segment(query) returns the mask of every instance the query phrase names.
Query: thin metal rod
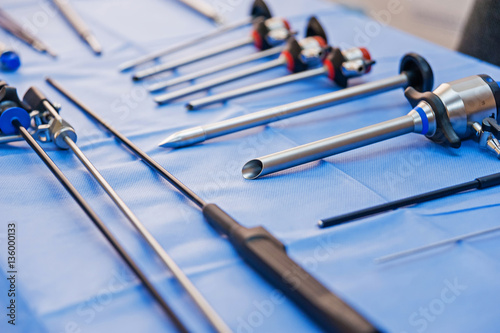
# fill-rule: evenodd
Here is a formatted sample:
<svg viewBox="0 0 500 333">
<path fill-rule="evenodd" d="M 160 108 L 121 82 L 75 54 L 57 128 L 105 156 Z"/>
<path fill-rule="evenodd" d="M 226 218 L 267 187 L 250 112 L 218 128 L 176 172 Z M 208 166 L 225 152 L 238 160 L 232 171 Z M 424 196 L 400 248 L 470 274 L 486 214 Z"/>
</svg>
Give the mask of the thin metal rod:
<svg viewBox="0 0 500 333">
<path fill-rule="evenodd" d="M 171 319 L 173 323 L 180 332 L 189 332 L 183 324 L 171 308 L 162 297 L 157 289 L 149 280 L 146 275 L 125 250 L 100 218 L 66 177 L 62 171 L 58 167 L 50 158 L 43 149 L 26 129 L 15 119 L 13 123 L 17 128 L 22 136 L 58 180 L 96 226 L 131 269 L 139 278 L 153 297 L 160 305 L 165 312 Z"/>
<path fill-rule="evenodd" d="M 500 231 L 500 226 L 484 230 L 462 235 L 452 238 L 437 242 L 424 246 L 408 250 L 403 251 L 393 254 L 377 258 L 375 262 L 379 263 L 383 263 L 404 257 L 410 256 L 421 252 L 430 250 L 439 247 L 459 242 L 464 240 L 494 232 Z"/>
<path fill-rule="evenodd" d="M 317 225 L 321 228 L 325 228 L 334 226 L 373 215 L 400 208 L 437 199 L 474 189 L 477 189 L 480 184 L 481 183 L 477 180 L 472 181 L 444 188 L 429 192 L 398 200 L 382 204 L 357 211 L 338 216 L 320 220 Z"/>
<path fill-rule="evenodd" d="M 171 271 L 173 275 L 197 305 L 215 329 L 219 332 L 232 332 L 229 328 L 205 299 L 175 262 L 168 254 L 121 198 L 90 161 L 69 136 L 65 136 L 64 140 L 82 163 L 98 182 L 134 226 L 144 238 L 154 251 Z"/>
<path fill-rule="evenodd" d="M 203 34 L 195 38 L 184 41 L 169 47 L 161 50 L 139 58 L 122 63 L 119 67 L 119 71 L 125 71 L 133 68 L 142 64 L 156 60 L 163 56 L 171 54 L 200 43 L 229 31 L 235 30 L 241 27 L 248 25 L 252 23 L 252 17 L 247 17 L 237 22 L 230 24 L 224 25 L 217 29 L 206 34 Z"/>
<path fill-rule="evenodd" d="M 176 68 L 196 62 L 231 50 L 248 45 L 252 44 L 254 41 L 252 37 L 247 37 L 236 41 L 230 42 L 214 48 L 211 48 L 203 52 L 197 53 L 190 57 L 187 57 L 155 66 L 138 72 L 133 76 L 133 81 L 138 81 Z"/>
<path fill-rule="evenodd" d="M 250 68 L 241 70 L 224 76 L 206 81 L 196 85 L 165 94 L 159 96 L 154 99 L 158 104 L 163 104 L 176 99 L 201 91 L 221 85 L 264 71 L 281 66 L 286 64 L 286 57 L 279 57 L 279 58 Z"/>
<path fill-rule="evenodd" d="M 80 16 L 70 4 L 68 0 L 52 0 L 53 2 L 67 21 L 72 27 L 75 31 L 85 42 L 93 51 L 96 55 L 100 55 L 102 52 L 101 46 L 96 38 L 90 29 Z"/>
<path fill-rule="evenodd" d="M 414 120 L 412 116 L 408 115 L 339 135 L 314 142 L 262 157 L 250 161 L 245 164 L 242 170 L 242 174 L 245 179 L 253 179 L 320 159 L 381 141 L 409 133 L 414 132 Z"/>
<path fill-rule="evenodd" d="M 0 9 L 0 27 L 19 39 L 23 41 L 29 45 L 34 49 L 42 53 L 46 53 L 53 57 L 57 57 L 56 53 L 51 50 L 48 46 L 35 36 L 25 29 L 10 17 L 4 10 Z"/>
<path fill-rule="evenodd" d="M 234 98 L 257 92 L 294 82 L 326 74 L 329 70 L 321 66 L 320 68 L 313 69 L 288 75 L 278 78 L 258 83 L 237 89 L 206 97 L 191 101 L 187 105 L 188 110 L 196 110 L 212 104 L 225 101 Z"/>
<path fill-rule="evenodd" d="M 208 18 L 216 23 L 220 24 L 223 20 L 218 14 L 212 6 L 208 3 L 202 0 L 178 0 L 204 16 Z"/>
<path fill-rule="evenodd" d="M 68 91 L 57 82 L 51 78 L 47 78 L 45 81 L 74 104 L 83 112 L 101 124 L 104 128 L 110 132 L 126 146 L 131 150 L 146 164 L 162 175 L 164 178 L 191 201 L 199 207 L 204 207 L 207 203 L 203 200 L 195 193 L 174 176 L 165 169 L 157 162 L 150 157 L 131 141 L 115 129 Z"/>
<path fill-rule="evenodd" d="M 342 104 L 357 99 L 374 95 L 399 88 L 406 88 L 408 84 L 408 78 L 404 73 L 400 75 L 377 81 L 363 84 L 347 88 L 334 92 L 279 106 L 219 122 L 191 128 L 174 133 L 158 145 L 165 147 L 179 148 L 236 132 L 304 114 L 328 107 Z"/>
<path fill-rule="evenodd" d="M 171 87 L 172 86 L 191 81 L 206 76 L 250 62 L 260 59 L 272 56 L 280 53 L 286 48 L 283 46 L 279 46 L 266 50 L 262 51 L 227 62 L 214 66 L 189 74 L 154 84 L 148 87 L 149 92 L 154 92 Z"/>
</svg>

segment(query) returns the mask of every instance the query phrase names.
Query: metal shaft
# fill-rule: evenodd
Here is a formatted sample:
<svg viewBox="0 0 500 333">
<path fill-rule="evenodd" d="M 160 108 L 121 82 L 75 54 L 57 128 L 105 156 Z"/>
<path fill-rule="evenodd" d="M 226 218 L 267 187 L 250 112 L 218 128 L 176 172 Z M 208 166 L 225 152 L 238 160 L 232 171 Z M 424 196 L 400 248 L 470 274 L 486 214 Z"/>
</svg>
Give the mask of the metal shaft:
<svg viewBox="0 0 500 333">
<path fill-rule="evenodd" d="M 408 84 L 408 78 L 406 74 L 401 74 L 396 76 L 381 80 L 347 88 L 334 92 L 275 107 L 265 110 L 230 119 L 215 123 L 187 129 L 173 134 L 158 145 L 165 147 L 171 147 L 178 148 L 205 141 L 206 140 L 277 121 L 293 117 L 320 109 L 345 103 L 352 100 L 370 96 L 399 88 L 405 88 Z"/>
<path fill-rule="evenodd" d="M 56 53 L 54 52 L 46 45 L 40 40 L 25 29 L 16 22 L 4 11 L 0 8 L 0 27 L 8 32 L 26 43 L 36 50 L 42 53 L 46 53 L 53 57 L 57 57 Z"/>
<path fill-rule="evenodd" d="M 246 163 L 242 170 L 243 177 L 247 179 L 255 179 L 259 177 L 320 159 L 367 145 L 371 144 L 402 135 L 413 132 L 415 127 L 415 121 L 412 116 L 408 115 L 353 131 L 283 151 L 252 160 Z"/>
<path fill-rule="evenodd" d="M 222 23 L 222 19 L 211 5 L 203 0 L 178 0 L 193 9 L 216 23 Z"/>
<path fill-rule="evenodd" d="M 278 59 L 272 60 L 256 66 L 223 76 L 221 77 L 206 81 L 196 85 L 159 96 L 154 99 L 156 103 L 163 104 L 176 99 L 201 91 L 224 84 L 264 71 L 284 65 L 286 61 L 284 57 L 279 57 Z"/>
<path fill-rule="evenodd" d="M 416 204 L 425 202 L 449 196 L 451 195 L 478 188 L 480 184 L 477 180 L 457 185 L 410 197 L 382 204 L 357 211 L 338 216 L 320 220 L 317 225 L 321 228 L 326 228 L 342 224 L 366 217 L 401 208 Z"/>
<path fill-rule="evenodd" d="M 139 71 L 133 76 L 133 80 L 136 81 L 144 79 L 176 68 L 182 66 L 190 64 L 213 56 L 238 48 L 247 45 L 252 44 L 254 41 L 252 37 L 248 37 L 232 42 L 226 43 L 221 46 L 209 49 L 203 52 L 195 54 L 195 55 L 175 61 L 173 61 L 158 65 L 145 70 Z"/>
<path fill-rule="evenodd" d="M 119 208 L 144 238 L 151 247 L 164 263 L 170 270 L 175 278 L 182 286 L 198 306 L 209 321 L 218 332 L 232 332 L 229 328 L 212 308 L 176 263 L 166 252 L 158 242 L 126 204 L 85 155 L 71 138 L 66 135 L 65 140 L 69 147 L 87 169 L 95 178 Z"/>
<path fill-rule="evenodd" d="M 426 251 L 443 246 L 448 245 L 462 241 L 468 239 L 495 232 L 500 231 L 500 225 L 499 227 L 495 227 L 455 237 L 434 243 L 424 246 L 408 250 L 403 251 L 375 259 L 376 263 L 383 263 L 404 257 L 416 254 L 421 252 Z"/>
<path fill-rule="evenodd" d="M 249 94 L 290 83 L 305 79 L 323 75 L 327 73 L 327 69 L 323 67 L 292 74 L 248 86 L 214 95 L 202 98 L 189 102 L 187 106 L 189 110 L 194 110 L 216 103 L 225 101 L 229 99 Z"/>
<path fill-rule="evenodd" d="M 227 62 L 214 66 L 189 74 L 154 84 L 148 87 L 149 92 L 154 92 L 160 90 L 165 89 L 178 84 L 187 82 L 206 76 L 250 62 L 260 59 L 272 56 L 280 53 L 284 50 L 285 46 L 279 46 L 266 50 L 262 51 Z"/>
<path fill-rule="evenodd" d="M 70 4 L 68 0 L 52 0 L 59 10 L 64 17 L 77 33 L 91 48 L 95 54 L 100 55 L 102 51 L 102 49 L 99 43 L 96 38 L 86 24 Z"/>
<path fill-rule="evenodd" d="M 185 41 L 179 43 L 172 46 L 150 54 L 139 58 L 122 63 L 119 67 L 119 71 L 125 71 L 133 68 L 142 64 L 156 60 L 163 56 L 171 54 L 189 47 L 200 43 L 229 31 L 235 30 L 241 27 L 251 24 L 252 20 L 251 16 L 237 22 L 230 24 L 225 25 L 213 31 Z"/>
<path fill-rule="evenodd" d="M 172 319 L 173 323 L 180 332 L 189 332 L 163 298 L 159 292 L 146 276 L 146 275 L 130 256 L 95 212 L 57 166 L 32 136 L 27 129 L 21 126 L 16 119 L 14 124 L 18 129 L 24 139 L 32 148 L 59 181 L 101 232 L 131 269 L 139 278 L 153 297 L 160 305 L 167 315 Z"/>
</svg>

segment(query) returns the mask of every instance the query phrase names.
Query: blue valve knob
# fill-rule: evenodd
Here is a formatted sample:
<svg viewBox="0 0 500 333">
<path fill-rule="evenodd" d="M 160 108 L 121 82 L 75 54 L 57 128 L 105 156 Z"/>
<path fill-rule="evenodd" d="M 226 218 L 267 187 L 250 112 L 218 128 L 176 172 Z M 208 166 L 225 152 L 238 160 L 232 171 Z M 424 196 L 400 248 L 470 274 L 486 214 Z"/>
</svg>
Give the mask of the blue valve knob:
<svg viewBox="0 0 500 333">
<path fill-rule="evenodd" d="M 21 65 L 20 57 L 19 56 L 16 52 L 12 51 L 4 51 L 0 56 L 0 66 L 2 70 L 9 71 L 16 71 Z"/>
</svg>

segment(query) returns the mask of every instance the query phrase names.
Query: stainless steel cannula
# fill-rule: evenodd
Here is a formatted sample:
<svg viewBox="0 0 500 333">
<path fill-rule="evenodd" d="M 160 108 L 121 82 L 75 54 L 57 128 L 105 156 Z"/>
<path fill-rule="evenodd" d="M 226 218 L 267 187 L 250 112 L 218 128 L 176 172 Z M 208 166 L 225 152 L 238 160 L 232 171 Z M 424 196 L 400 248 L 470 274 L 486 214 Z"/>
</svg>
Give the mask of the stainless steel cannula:
<svg viewBox="0 0 500 333">
<path fill-rule="evenodd" d="M 229 328 L 196 288 L 176 263 L 121 198 L 118 194 L 76 144 L 76 134 L 73 128 L 61 117 L 56 109 L 37 88 L 31 88 L 24 97 L 24 101 L 35 109 L 41 112 L 47 111 L 52 119 L 49 128 L 51 139 L 58 148 L 65 149 L 71 149 L 85 167 L 93 176 L 127 218 L 138 231 L 144 239 L 158 256 L 179 283 L 189 295 L 217 332 L 232 332 Z"/>
<path fill-rule="evenodd" d="M 214 66 L 206 68 L 196 72 L 179 77 L 156 83 L 149 86 L 147 90 L 151 92 L 155 92 L 161 90 L 183 83 L 187 82 L 206 76 L 250 62 L 260 59 L 266 58 L 275 55 L 280 54 L 284 50 L 284 46 L 279 46 L 266 50 L 262 51 L 242 57 Z"/>
<path fill-rule="evenodd" d="M 215 47 L 196 54 L 192 56 L 158 65 L 144 70 L 139 71 L 132 76 L 133 80 L 137 81 L 192 63 L 244 46 L 254 44 L 260 50 L 265 50 L 279 45 L 285 42 L 292 33 L 288 22 L 282 18 L 273 17 L 268 19 L 258 19 L 254 25 L 254 29 L 251 36 L 244 38 Z"/>
<path fill-rule="evenodd" d="M 327 36 L 323 28 L 316 17 L 312 16 L 308 22 L 305 34 L 306 38 L 298 43 L 291 37 L 286 46 L 280 46 L 276 47 L 243 57 L 215 66 L 203 69 L 197 72 L 151 85 L 148 90 L 152 92 L 164 89 L 177 84 L 193 80 L 211 74 L 262 58 L 281 53 L 285 57 L 285 61 L 282 65 L 288 64 L 290 70 L 294 72 L 304 70 L 310 66 L 316 66 L 319 61 L 326 55 Z M 316 36 L 322 39 L 307 38 Z M 250 75 L 251 73 L 246 72 L 242 75 Z M 302 52 L 303 45 L 307 51 Z M 238 79 L 233 74 L 231 78 Z"/>
<path fill-rule="evenodd" d="M 342 75 L 344 78 L 348 79 L 361 76 L 370 72 L 372 66 L 375 62 L 371 58 L 369 52 L 364 48 L 354 48 L 342 51 L 336 49 L 332 52 L 332 56 L 329 56 L 321 67 L 300 72 L 275 79 L 210 96 L 191 101 L 187 105 L 188 110 L 196 110 L 212 104 L 225 101 L 229 99 L 249 94 L 290 83 L 314 77 L 326 75 L 333 81 Z M 343 61 L 339 62 L 334 58 L 343 56 Z M 342 88 L 346 86 L 341 83 Z"/>
<path fill-rule="evenodd" d="M 478 75 L 440 85 L 434 92 L 419 93 L 413 88 L 407 88 L 405 94 L 414 108 L 408 115 L 353 131 L 262 157 L 251 160 L 244 165 L 242 171 L 243 177 L 247 179 L 253 179 L 316 160 L 412 132 L 422 134 L 434 141 L 441 143 L 447 141 L 453 148 L 459 148 L 462 140 L 470 138 L 474 131 L 473 124 L 480 123 L 486 118 L 491 117 L 496 118 L 500 104 L 496 104 L 500 97 L 500 86 L 488 76 Z"/>
<path fill-rule="evenodd" d="M 399 75 L 376 81 L 367 83 L 296 102 L 283 105 L 234 118 L 211 124 L 199 126 L 177 132 L 171 135 L 158 145 L 164 147 L 179 148 L 221 136 L 292 117 L 311 112 L 324 108 L 345 103 L 359 98 L 363 98 L 395 89 L 411 86 L 422 92 L 432 89 L 433 83 L 433 74 L 430 66 L 423 57 L 412 53 L 404 56 L 401 61 Z"/>
<path fill-rule="evenodd" d="M 125 71 L 133 68 L 139 65 L 156 60 L 163 56 L 171 54 L 220 35 L 226 32 L 232 31 L 244 26 L 249 25 L 257 18 L 262 17 L 266 19 L 272 17 L 272 14 L 263 0 L 255 0 L 251 8 L 249 16 L 234 23 L 224 25 L 213 31 L 192 39 L 187 40 L 156 52 L 122 63 L 119 67 L 119 71 Z"/>
</svg>

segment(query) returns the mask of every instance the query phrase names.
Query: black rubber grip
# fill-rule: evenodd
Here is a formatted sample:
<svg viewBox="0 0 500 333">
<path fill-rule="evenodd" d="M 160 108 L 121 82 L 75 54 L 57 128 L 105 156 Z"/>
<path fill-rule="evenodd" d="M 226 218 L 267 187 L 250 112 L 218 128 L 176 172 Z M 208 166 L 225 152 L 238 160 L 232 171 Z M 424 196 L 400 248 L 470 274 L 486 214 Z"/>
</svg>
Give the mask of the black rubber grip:
<svg viewBox="0 0 500 333">
<path fill-rule="evenodd" d="M 297 304 L 307 314 L 327 332 L 348 332 L 352 333 L 379 332 L 363 317 L 338 297 L 331 292 L 290 258 L 287 254 L 284 245 L 265 229 L 263 227 L 247 228 L 242 226 L 214 204 L 208 204 L 203 209 L 203 213 L 213 227 L 227 236 L 241 257 L 263 277 L 280 290 Z"/>
<path fill-rule="evenodd" d="M 488 176 L 477 178 L 476 179 L 479 183 L 478 189 L 484 189 L 500 185 L 500 173 L 496 173 Z"/>
</svg>

